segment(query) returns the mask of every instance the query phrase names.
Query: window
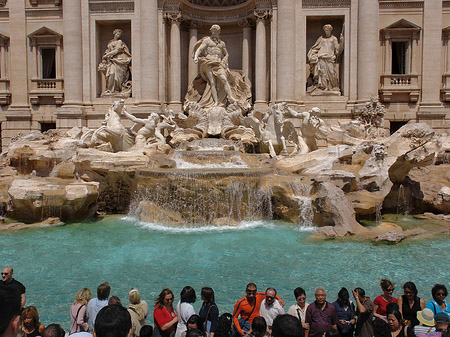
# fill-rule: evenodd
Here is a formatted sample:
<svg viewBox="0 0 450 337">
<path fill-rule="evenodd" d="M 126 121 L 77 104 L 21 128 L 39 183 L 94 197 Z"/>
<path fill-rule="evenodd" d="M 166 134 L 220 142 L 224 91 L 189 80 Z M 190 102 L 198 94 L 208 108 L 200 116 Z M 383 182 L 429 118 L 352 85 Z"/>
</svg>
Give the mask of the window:
<svg viewBox="0 0 450 337">
<path fill-rule="evenodd" d="M 55 79 L 56 77 L 56 69 L 55 56 L 56 52 L 55 48 L 43 48 L 41 49 L 42 65 L 42 78 L 45 79 Z"/>
<path fill-rule="evenodd" d="M 52 129 L 56 129 L 56 123 L 48 122 L 49 123 L 44 122 L 40 122 L 41 132 L 44 132 Z"/>
<path fill-rule="evenodd" d="M 409 59 L 409 42 L 398 42 L 392 41 L 392 74 L 408 74 L 409 67 L 408 63 Z"/>
</svg>

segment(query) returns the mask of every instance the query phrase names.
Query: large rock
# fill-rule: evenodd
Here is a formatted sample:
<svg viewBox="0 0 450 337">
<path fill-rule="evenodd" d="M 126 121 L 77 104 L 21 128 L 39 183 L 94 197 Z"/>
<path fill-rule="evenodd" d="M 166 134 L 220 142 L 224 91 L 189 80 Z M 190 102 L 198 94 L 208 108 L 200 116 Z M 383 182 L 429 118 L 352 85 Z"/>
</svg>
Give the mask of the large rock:
<svg viewBox="0 0 450 337">
<path fill-rule="evenodd" d="M 50 217 L 57 217 L 64 221 L 79 221 L 87 219 L 93 216 L 96 210 L 99 184 L 95 182 L 76 182 L 54 178 L 35 178 L 31 179 L 15 179 L 8 191 L 11 203 L 8 212 L 8 216 L 15 219 L 26 222 L 39 222 Z"/>
</svg>

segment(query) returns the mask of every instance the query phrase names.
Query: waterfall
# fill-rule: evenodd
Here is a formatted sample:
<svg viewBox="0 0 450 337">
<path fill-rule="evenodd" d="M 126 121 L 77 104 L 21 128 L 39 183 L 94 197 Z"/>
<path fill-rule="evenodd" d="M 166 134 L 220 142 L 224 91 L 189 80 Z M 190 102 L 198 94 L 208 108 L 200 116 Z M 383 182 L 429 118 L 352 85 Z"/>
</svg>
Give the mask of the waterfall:
<svg viewBox="0 0 450 337">
<path fill-rule="evenodd" d="M 302 227 L 309 227 L 314 226 L 313 221 L 314 214 L 312 204 L 312 200 L 310 196 L 311 188 L 312 190 L 312 185 L 307 185 L 299 183 L 295 184 L 293 182 L 290 186 L 292 190 L 294 196 L 298 203 L 299 216 L 298 220 L 298 224 Z"/>
</svg>

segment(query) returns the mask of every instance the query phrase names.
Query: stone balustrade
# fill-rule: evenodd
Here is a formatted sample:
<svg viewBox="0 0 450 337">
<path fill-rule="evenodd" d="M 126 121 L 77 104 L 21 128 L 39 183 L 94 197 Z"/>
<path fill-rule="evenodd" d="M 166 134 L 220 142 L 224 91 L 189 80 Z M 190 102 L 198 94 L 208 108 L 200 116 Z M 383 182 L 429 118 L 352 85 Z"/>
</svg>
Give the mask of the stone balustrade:
<svg viewBox="0 0 450 337">
<path fill-rule="evenodd" d="M 41 98 L 45 97 L 49 97 L 54 99 L 56 104 L 62 104 L 64 95 L 64 79 L 31 79 L 31 89 L 29 93 L 30 99 L 31 104 L 39 104 Z"/>
<path fill-rule="evenodd" d="M 392 96 L 409 95 L 409 102 L 417 102 L 420 93 L 419 78 L 419 74 L 386 74 L 381 76 L 381 85 L 380 92 L 381 100 L 385 102 L 390 102 L 392 97 Z"/>
</svg>

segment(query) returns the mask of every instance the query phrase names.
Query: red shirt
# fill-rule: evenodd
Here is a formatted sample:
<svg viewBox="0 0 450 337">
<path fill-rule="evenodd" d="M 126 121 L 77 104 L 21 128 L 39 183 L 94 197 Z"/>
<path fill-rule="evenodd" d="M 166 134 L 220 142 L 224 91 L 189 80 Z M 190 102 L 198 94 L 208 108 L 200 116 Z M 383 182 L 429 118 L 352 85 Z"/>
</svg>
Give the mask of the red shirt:
<svg viewBox="0 0 450 337">
<path fill-rule="evenodd" d="M 162 326 L 173 320 L 174 317 L 176 317 L 176 313 L 173 309 L 170 311 L 164 306 L 159 305 L 155 307 L 153 315 L 154 319 L 155 327 L 161 329 Z M 170 332 L 171 332 L 175 330 L 176 326 L 176 324 L 172 324 L 174 325 L 167 330 L 165 331 Z"/>
<path fill-rule="evenodd" d="M 382 295 L 376 297 L 373 303 L 378 306 L 376 313 L 383 316 L 387 316 L 386 307 L 389 303 L 397 303 L 397 299 L 392 297 L 393 298 L 389 301 L 386 301 Z"/>
</svg>

